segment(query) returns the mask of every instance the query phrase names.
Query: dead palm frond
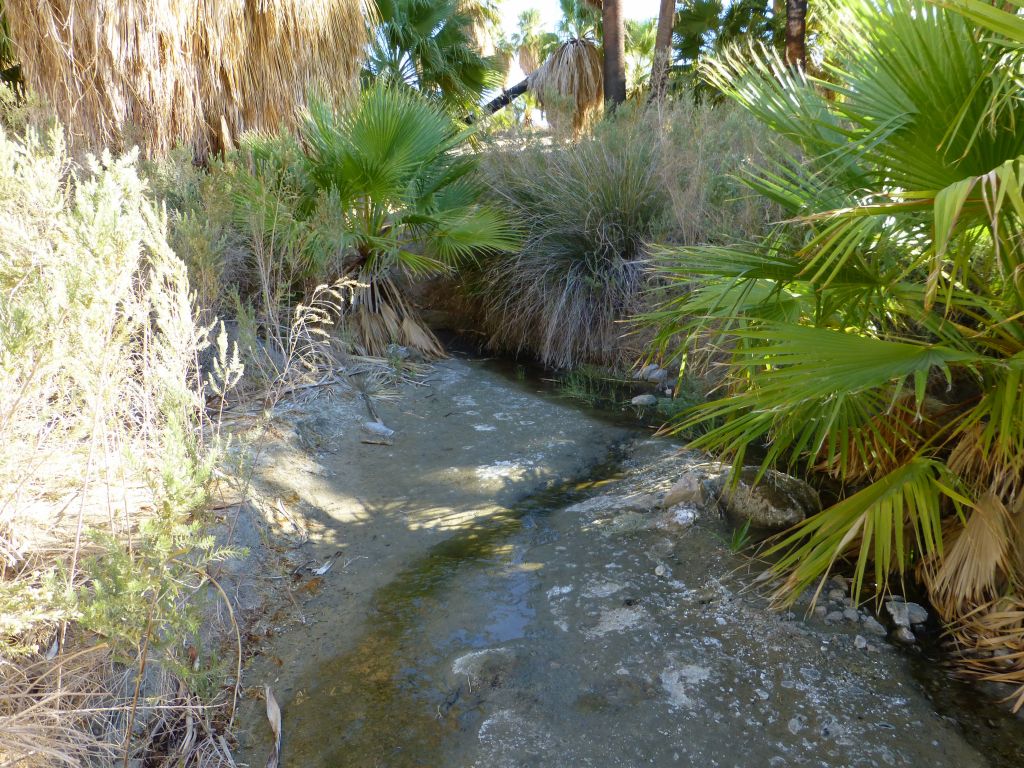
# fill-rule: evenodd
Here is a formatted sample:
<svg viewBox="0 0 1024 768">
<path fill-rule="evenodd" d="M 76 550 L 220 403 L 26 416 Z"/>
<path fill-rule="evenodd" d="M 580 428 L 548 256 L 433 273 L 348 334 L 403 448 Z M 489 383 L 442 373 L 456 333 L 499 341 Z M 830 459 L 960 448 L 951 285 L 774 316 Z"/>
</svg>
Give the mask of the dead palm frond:
<svg viewBox="0 0 1024 768">
<path fill-rule="evenodd" d="M 1008 698 L 1013 701 L 1013 711 L 1018 712 L 1024 705 L 1024 601 L 1019 597 L 1006 597 L 980 604 L 951 627 L 951 636 L 961 655 L 959 661 L 961 670 L 966 674 L 983 680 L 1015 686 L 1015 690 Z"/>
<path fill-rule="evenodd" d="M 161 155 L 177 143 L 189 145 L 200 156 L 231 143 L 231 138 L 247 130 L 272 129 L 294 124 L 310 90 L 336 100 L 353 91 L 368 35 L 362 0 L 266 0 L 257 4 L 243 0 L 184 0 L 169 4 L 148 0 L 96 0 L 83 6 L 70 0 L 39 3 L 32 0 L 4 0 L 5 15 L 27 85 L 50 101 L 75 142 L 89 148 L 122 147 L 141 140 L 149 154 Z"/>
<path fill-rule="evenodd" d="M 596 43 L 586 39 L 572 39 L 560 45 L 552 54 L 530 77 L 530 88 L 538 97 L 550 123 L 557 132 L 570 133 L 575 139 L 588 128 L 600 113 L 604 98 L 602 57 Z"/>
<path fill-rule="evenodd" d="M 1012 530 L 1012 517 L 997 495 L 989 493 L 981 497 L 963 525 L 952 523 L 956 530 L 945 534 L 946 541 L 952 540 L 934 570 L 926 566 L 925 571 L 931 599 L 945 616 L 957 616 L 974 606 L 995 598 L 1013 571 L 1015 537 Z"/>
</svg>

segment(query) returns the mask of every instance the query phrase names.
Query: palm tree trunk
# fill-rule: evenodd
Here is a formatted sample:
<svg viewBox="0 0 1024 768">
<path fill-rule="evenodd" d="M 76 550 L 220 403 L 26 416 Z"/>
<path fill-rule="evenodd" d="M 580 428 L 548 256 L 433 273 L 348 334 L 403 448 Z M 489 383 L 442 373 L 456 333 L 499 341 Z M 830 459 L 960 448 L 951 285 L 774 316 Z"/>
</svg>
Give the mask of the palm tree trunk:
<svg viewBox="0 0 1024 768">
<path fill-rule="evenodd" d="M 507 89 L 503 89 L 501 94 L 490 101 L 481 107 L 482 116 L 489 116 L 499 111 L 510 104 L 517 98 L 525 93 L 529 90 L 529 76 L 517 84 Z M 476 114 L 471 114 L 463 118 L 463 122 L 467 124 L 471 124 L 475 122 L 477 118 Z"/>
<path fill-rule="evenodd" d="M 675 0 L 661 0 L 655 47 L 654 59 L 651 77 L 651 91 L 650 100 L 654 102 L 663 99 L 667 86 L 668 74 L 671 57 L 673 27 L 675 12 Z"/>
<path fill-rule="evenodd" d="M 611 109 L 626 100 L 624 19 L 621 10 L 621 0 L 604 0 L 602 4 L 604 61 L 604 88 L 605 98 Z"/>
<path fill-rule="evenodd" d="M 806 20 L 808 0 L 786 0 L 786 63 L 791 67 L 798 68 L 802 71 L 806 71 Z"/>
</svg>

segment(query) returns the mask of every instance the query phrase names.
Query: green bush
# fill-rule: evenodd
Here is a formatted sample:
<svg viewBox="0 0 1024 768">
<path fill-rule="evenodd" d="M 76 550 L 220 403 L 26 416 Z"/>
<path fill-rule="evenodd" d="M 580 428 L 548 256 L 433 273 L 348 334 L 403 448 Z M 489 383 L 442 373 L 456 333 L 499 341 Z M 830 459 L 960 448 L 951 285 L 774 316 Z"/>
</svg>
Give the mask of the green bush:
<svg viewBox="0 0 1024 768">
<path fill-rule="evenodd" d="M 499 142 L 485 153 L 482 171 L 494 203 L 506 211 L 526 234 L 518 252 L 489 254 L 468 284 L 480 307 L 480 314 L 492 348 L 532 354 L 551 367 L 572 367 L 584 362 L 615 367 L 631 361 L 640 351 L 640 346 L 622 341 L 627 329 L 621 322 L 645 307 L 645 290 L 649 285 L 649 243 L 659 238 L 688 243 L 717 241 L 727 229 L 761 231 L 772 208 L 762 201 L 738 198 L 739 185 L 727 175 L 736 172 L 757 149 L 750 125 L 733 109 L 714 110 L 681 101 L 662 110 L 625 110 L 578 143 L 548 145 L 535 141 Z"/>
<path fill-rule="evenodd" d="M 740 466 L 750 444 L 767 445 L 765 463 L 828 472 L 847 489 L 841 501 L 790 531 L 774 548 L 776 571 L 786 578 L 777 596 L 789 602 L 846 560 L 855 574 L 854 598 L 869 586 L 881 597 L 891 581 L 919 574 L 944 618 L 958 623 L 960 645 L 1024 649 L 1024 566 L 1020 520 L 1024 485 L 1024 204 L 1024 135 L 1019 126 L 1021 49 L 978 32 L 960 16 L 922 0 L 843 0 L 832 5 L 837 18 L 832 85 L 792 74 L 769 52 L 751 59 L 739 50 L 725 56 L 708 71 L 713 83 L 758 118 L 768 133 L 800 147 L 800 157 L 764 167 L 750 179 L 753 187 L 785 208 L 789 224 L 758 244 L 668 251 L 665 279 L 697 291 L 683 293 L 658 316 L 664 340 L 681 333 L 699 341 L 715 331 L 728 358 L 729 380 L 721 398 L 692 409 L 679 423 L 681 429 L 715 422 L 693 445 L 727 453 Z M 1024 41 L 1022 20 L 984 3 L 975 3 L 981 18 L 999 18 Z M 1024 682 L 1024 665 L 1018 659 L 999 679 Z"/>
<path fill-rule="evenodd" d="M 81 747 L 93 754 L 130 745 L 123 666 L 119 677 L 112 667 L 71 702 L 59 689 L 61 678 L 85 656 L 111 658 L 135 670 L 141 686 L 146 657 L 156 659 L 164 670 L 192 674 L 182 658 L 183 641 L 194 637 L 206 564 L 229 553 L 217 551 L 202 525 L 214 455 L 197 360 L 210 330 L 196 323 L 185 266 L 168 247 L 165 220 L 139 173 L 136 156 L 90 158 L 84 168 L 69 162 L 59 129 L 44 137 L 30 129 L 22 139 L 0 132 L 0 754 L 23 765 L 47 765 Z M 153 714 L 144 704 L 137 707 L 139 723 Z M 21 693 L 25 679 L 35 680 L 32 696 Z M 33 665 L 30 675 L 9 662 Z"/>
<path fill-rule="evenodd" d="M 351 281 L 352 297 L 343 319 L 360 352 L 382 357 L 391 343 L 414 347 L 431 356 L 442 352 L 433 334 L 420 323 L 394 280 L 399 273 L 418 276 L 449 272 L 485 251 L 514 247 L 517 238 L 501 214 L 479 200 L 480 187 L 471 174 L 477 160 L 462 147 L 471 133 L 457 126 L 445 112 L 408 89 L 377 87 L 366 90 L 359 99 L 338 114 L 315 102 L 303 124 L 301 141 L 288 137 L 249 136 L 237 162 L 240 168 L 232 180 L 236 224 L 249 234 L 259 283 L 267 308 L 306 296 L 315 284 L 343 278 Z"/>
</svg>

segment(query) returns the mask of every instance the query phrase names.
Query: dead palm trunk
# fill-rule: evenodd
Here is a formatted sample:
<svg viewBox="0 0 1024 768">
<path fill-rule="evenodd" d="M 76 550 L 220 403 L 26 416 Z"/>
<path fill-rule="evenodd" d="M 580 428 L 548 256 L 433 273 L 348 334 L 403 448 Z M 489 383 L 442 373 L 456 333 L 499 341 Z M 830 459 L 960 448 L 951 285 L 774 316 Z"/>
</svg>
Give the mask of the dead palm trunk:
<svg viewBox="0 0 1024 768">
<path fill-rule="evenodd" d="M 611 109 L 626 100 L 624 19 L 622 13 L 620 0 L 602 0 L 604 63 L 604 95 Z"/>
<path fill-rule="evenodd" d="M 786 63 L 791 67 L 806 71 L 806 21 L 808 0 L 786 0 Z"/>
<path fill-rule="evenodd" d="M 655 46 L 655 50 L 651 78 L 651 93 L 650 100 L 654 102 L 662 99 L 666 91 L 669 67 L 671 58 L 673 28 L 675 12 L 675 0 L 661 0 Z"/>
</svg>

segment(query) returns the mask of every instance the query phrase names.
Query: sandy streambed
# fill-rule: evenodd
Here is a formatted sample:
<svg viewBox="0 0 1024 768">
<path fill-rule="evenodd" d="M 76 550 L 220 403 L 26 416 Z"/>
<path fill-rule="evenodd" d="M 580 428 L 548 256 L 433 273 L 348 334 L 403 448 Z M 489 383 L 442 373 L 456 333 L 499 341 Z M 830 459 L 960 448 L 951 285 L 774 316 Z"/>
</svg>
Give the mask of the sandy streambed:
<svg viewBox="0 0 1024 768">
<path fill-rule="evenodd" d="M 282 435 L 260 459 L 261 492 L 289 499 L 290 515 L 302 517 L 303 540 L 289 558 L 310 564 L 300 577 L 313 586 L 293 610 L 261 623 L 267 638 L 243 676 L 250 692 L 271 686 L 284 711 L 284 766 L 441 766 L 838 765 L 975 766 L 1013 764 L 991 756 L 955 722 L 938 714 L 902 654 L 882 638 L 857 636 L 862 630 L 769 611 L 723 540 L 721 522 L 706 515 L 676 517 L 660 511 L 656 500 L 681 470 L 702 458 L 539 393 L 533 384 L 504 377 L 480 362 L 449 360 L 437 366 L 426 385 L 408 389 L 399 400 L 375 403 L 383 421 L 396 431 L 391 446 L 363 442 L 366 411 L 356 399 L 315 402 L 288 415 Z M 241 762 L 263 766 L 271 742 L 261 703 L 250 700 L 242 712 Z"/>
</svg>

